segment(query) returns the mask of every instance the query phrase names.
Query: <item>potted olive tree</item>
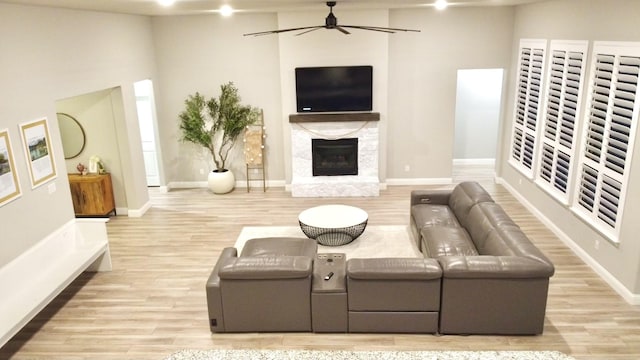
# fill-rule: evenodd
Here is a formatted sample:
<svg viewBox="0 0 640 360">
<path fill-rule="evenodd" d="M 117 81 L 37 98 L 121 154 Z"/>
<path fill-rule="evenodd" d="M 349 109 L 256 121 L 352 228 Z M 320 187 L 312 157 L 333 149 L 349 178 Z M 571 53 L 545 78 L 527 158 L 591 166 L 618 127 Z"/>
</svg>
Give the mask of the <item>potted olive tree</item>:
<svg viewBox="0 0 640 360">
<path fill-rule="evenodd" d="M 194 95 L 189 95 L 185 102 L 185 108 L 179 115 L 180 122 L 179 126 L 182 133 L 182 140 L 203 146 L 209 151 L 216 167 L 209 173 L 208 180 L 209 188 L 216 194 L 228 193 L 234 189 L 235 179 L 232 172 L 226 167 L 228 155 L 233 148 L 238 138 L 246 127 L 256 122 L 259 115 L 258 109 L 248 105 L 242 105 L 238 91 L 232 82 L 221 85 L 221 92 L 218 98 L 207 99 L 197 91 Z"/>
</svg>

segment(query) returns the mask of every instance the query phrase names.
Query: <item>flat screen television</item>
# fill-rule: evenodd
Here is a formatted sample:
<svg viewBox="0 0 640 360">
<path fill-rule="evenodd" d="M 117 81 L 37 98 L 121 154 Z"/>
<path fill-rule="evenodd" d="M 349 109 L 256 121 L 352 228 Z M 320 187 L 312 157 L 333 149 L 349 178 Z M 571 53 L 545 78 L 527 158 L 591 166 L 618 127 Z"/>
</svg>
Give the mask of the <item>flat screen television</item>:
<svg viewBox="0 0 640 360">
<path fill-rule="evenodd" d="M 360 111 L 372 111 L 372 66 L 334 66 L 332 67 L 300 67 L 295 69 L 297 112 L 337 112 Z"/>
</svg>

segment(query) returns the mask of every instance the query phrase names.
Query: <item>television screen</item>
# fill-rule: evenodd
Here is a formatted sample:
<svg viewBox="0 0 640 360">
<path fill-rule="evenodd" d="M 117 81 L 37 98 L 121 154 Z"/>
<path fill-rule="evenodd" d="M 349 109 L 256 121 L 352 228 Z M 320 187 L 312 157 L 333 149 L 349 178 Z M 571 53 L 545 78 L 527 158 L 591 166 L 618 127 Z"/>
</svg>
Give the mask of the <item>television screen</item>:
<svg viewBox="0 0 640 360">
<path fill-rule="evenodd" d="M 372 66 L 337 66 L 335 67 L 301 67 L 295 69 L 296 85 L 297 112 L 334 112 L 357 111 L 372 111 Z"/>
</svg>

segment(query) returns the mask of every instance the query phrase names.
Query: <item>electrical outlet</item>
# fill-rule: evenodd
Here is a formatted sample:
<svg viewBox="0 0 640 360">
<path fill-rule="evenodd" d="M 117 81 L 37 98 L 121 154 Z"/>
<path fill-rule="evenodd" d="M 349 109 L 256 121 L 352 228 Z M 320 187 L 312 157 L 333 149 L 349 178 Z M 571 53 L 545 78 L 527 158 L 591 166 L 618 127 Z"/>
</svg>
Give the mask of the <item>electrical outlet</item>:
<svg viewBox="0 0 640 360">
<path fill-rule="evenodd" d="M 407 172 L 411 171 L 410 170 L 410 165 L 405 165 L 404 167 L 404 171 Z"/>
<path fill-rule="evenodd" d="M 48 193 L 51 194 L 55 192 L 56 190 L 56 184 L 54 183 L 52 183 L 48 185 Z"/>
<path fill-rule="evenodd" d="M 595 249 L 598 250 L 600 246 L 600 241 L 597 239 L 596 238 L 594 245 Z"/>
<path fill-rule="evenodd" d="M 204 170 L 202 167 L 199 171 L 202 176 L 204 174 Z"/>
<path fill-rule="evenodd" d="M 522 185 L 522 179 L 519 179 L 518 182 L 519 185 Z"/>
</svg>

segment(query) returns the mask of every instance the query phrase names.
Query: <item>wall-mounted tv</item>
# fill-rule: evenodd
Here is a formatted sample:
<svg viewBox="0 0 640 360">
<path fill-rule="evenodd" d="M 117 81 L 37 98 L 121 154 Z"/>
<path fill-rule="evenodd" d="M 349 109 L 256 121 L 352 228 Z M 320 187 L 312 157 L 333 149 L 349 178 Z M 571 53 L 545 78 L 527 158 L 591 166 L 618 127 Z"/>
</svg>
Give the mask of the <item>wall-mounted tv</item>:
<svg viewBox="0 0 640 360">
<path fill-rule="evenodd" d="M 360 111 L 372 111 L 372 66 L 334 66 L 332 67 L 300 67 L 295 69 L 297 112 L 337 112 Z"/>
</svg>

